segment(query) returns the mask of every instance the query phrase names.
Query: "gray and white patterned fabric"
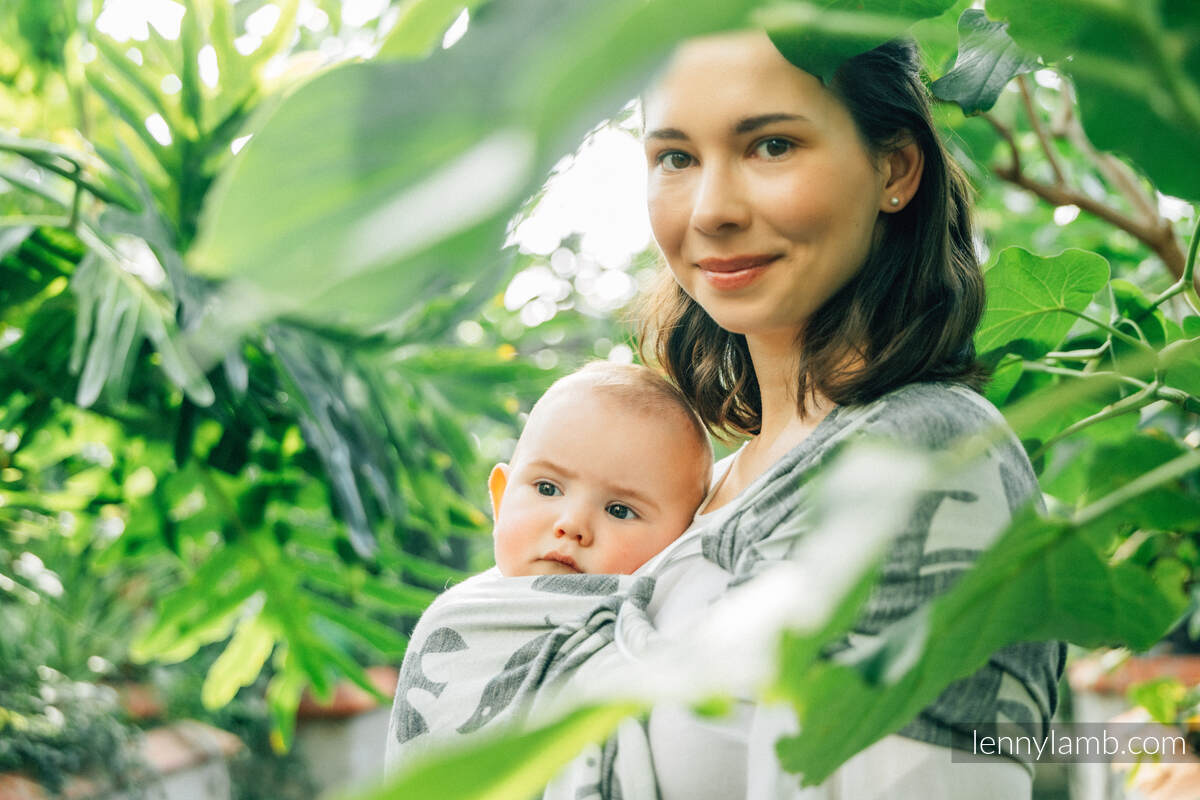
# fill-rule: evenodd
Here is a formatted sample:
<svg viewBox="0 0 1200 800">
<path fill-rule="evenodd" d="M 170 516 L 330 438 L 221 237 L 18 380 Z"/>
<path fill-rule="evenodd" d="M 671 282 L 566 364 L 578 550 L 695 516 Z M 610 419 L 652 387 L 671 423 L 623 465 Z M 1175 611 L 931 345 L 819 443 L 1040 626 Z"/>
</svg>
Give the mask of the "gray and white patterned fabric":
<svg viewBox="0 0 1200 800">
<path fill-rule="evenodd" d="M 553 712 L 563 682 L 584 670 L 618 669 L 623 656 L 612 646 L 619 614 L 643 615 L 655 583 L 652 578 L 623 575 L 565 575 L 503 577 L 494 567 L 442 593 L 424 613 L 412 637 L 401 670 L 388 736 L 387 762 L 389 773 L 422 759 L 428 752 L 468 741 L 473 737 L 513 729 L 535 714 Z M 591 787 L 585 794 L 571 790 L 570 798 L 621 798 L 615 758 L 617 744 L 628 739 L 621 763 L 627 769 L 637 764 L 624 783 L 636 789 L 632 797 L 653 796 L 653 773 L 640 723 L 625 723 L 611 742 L 580 761 L 574 773 L 578 781 Z"/>
<path fill-rule="evenodd" d="M 829 658 L 846 658 L 871 649 L 880 635 L 952 585 L 1025 504 L 1041 501 L 1027 456 L 994 407 L 977 394 L 956 384 L 924 383 L 904 386 L 869 404 L 835 408 L 808 437 L 756 481 L 711 525 L 693 534 L 705 559 L 729 573 L 728 589 L 750 582 L 772 566 L 791 559 L 810 530 L 810 483 L 845 444 L 860 438 L 880 438 L 936 454 L 975 438 L 981 440 L 980 456 L 919 495 L 913 512 L 886 552 L 880 579 L 852 631 L 828 650 Z M 577 694 L 589 676 L 616 675 L 657 645 L 654 623 L 646 611 L 654 602 L 656 568 L 635 576 L 576 575 L 503 578 L 494 568 L 444 592 L 426 611 L 413 634 L 397 688 L 388 741 L 389 771 L 409 765 L 434 750 L 466 742 L 472 736 L 503 730 L 563 704 L 563 695 Z M 1014 644 L 995 653 L 982 669 L 950 686 L 899 734 L 942 747 L 960 746 L 967 726 L 990 722 L 1017 722 L 1040 734 L 1053 713 L 1066 647 L 1058 641 Z M 607 800 L 658 797 L 653 756 L 643 724 L 628 720 L 608 743 L 585 751 L 546 791 L 545 800 Z M 747 756 L 747 769 L 762 769 L 774 752 Z"/>
</svg>

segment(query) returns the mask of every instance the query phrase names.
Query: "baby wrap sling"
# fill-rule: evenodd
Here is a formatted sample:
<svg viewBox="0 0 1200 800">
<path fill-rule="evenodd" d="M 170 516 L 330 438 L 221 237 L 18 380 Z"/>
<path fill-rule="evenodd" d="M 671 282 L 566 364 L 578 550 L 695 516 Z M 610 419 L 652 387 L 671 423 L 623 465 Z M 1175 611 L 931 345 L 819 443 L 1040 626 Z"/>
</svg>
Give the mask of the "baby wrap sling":
<svg viewBox="0 0 1200 800">
<path fill-rule="evenodd" d="M 661 644 L 649 614 L 658 575 L 675 554 L 695 550 L 730 574 L 728 586 L 737 588 L 798 555 L 811 528 L 810 484 L 832 453 L 858 437 L 878 438 L 937 453 L 971 436 L 985 436 L 1006 423 L 992 405 L 969 389 L 952 383 L 920 383 L 899 388 L 870 403 L 835 408 L 812 433 L 708 522 L 701 520 L 642 575 L 567 575 L 503 578 L 494 568 L 446 591 L 425 612 L 412 636 L 397 688 L 388 741 L 388 770 L 403 768 L 430 753 L 565 707 L 566 697 L 578 705 L 592 685 L 608 684 Z M 828 656 L 871 646 L 877 636 L 950 586 L 1037 492 L 1036 479 L 1021 445 L 1009 433 L 993 439 L 979 458 L 918 494 L 911 515 L 887 548 L 880 577 L 851 632 L 827 650 Z M 945 747 L 963 744 L 962 723 L 1017 722 L 1040 736 L 1052 715 L 1066 647 L 1057 641 L 1014 644 L 999 651 L 977 672 L 953 684 L 899 732 L 905 737 Z M 658 795 L 653 756 L 643 724 L 628 719 L 607 742 L 584 752 L 546 789 L 544 800 L 652 798 Z M 747 753 L 747 770 L 778 770 L 773 751 Z"/>
</svg>

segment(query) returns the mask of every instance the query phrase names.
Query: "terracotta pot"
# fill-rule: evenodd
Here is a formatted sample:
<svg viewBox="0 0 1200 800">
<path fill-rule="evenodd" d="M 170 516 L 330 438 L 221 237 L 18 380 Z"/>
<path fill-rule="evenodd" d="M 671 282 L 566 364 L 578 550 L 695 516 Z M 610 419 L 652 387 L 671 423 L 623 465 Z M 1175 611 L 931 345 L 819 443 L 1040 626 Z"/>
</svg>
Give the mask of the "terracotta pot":
<svg viewBox="0 0 1200 800">
<path fill-rule="evenodd" d="M 328 702 L 319 702 L 306 690 L 300 702 L 297 714 L 299 719 L 338 719 L 354 716 L 374 709 L 382 705 L 381 701 L 356 684 L 343 680 L 336 687 L 333 695 Z M 389 702 L 395 691 L 398 680 L 399 672 L 395 667 L 385 666 L 373 666 L 365 670 L 371 682 Z"/>
</svg>

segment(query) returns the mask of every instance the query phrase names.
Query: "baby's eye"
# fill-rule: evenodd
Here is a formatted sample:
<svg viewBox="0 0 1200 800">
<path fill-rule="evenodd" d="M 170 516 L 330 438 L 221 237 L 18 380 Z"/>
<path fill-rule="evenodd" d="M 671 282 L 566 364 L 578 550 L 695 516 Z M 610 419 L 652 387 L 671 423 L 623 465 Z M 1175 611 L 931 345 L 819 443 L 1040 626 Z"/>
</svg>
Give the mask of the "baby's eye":
<svg viewBox="0 0 1200 800">
<path fill-rule="evenodd" d="M 762 140 L 755 145 L 754 151 L 756 155 L 767 160 L 777 160 L 786 156 L 794 149 L 795 145 L 787 139 L 779 137 L 769 137 Z"/>
<path fill-rule="evenodd" d="M 560 489 L 552 483 L 547 481 L 537 481 L 534 485 L 538 494 L 545 496 L 554 496 L 560 493 Z"/>
<path fill-rule="evenodd" d="M 606 509 L 608 513 L 618 519 L 622 520 L 633 519 L 637 517 L 636 512 L 628 506 L 618 503 L 611 503 Z"/>
<path fill-rule="evenodd" d="M 692 162 L 692 157 L 687 154 L 680 151 L 668 151 L 661 154 L 657 157 L 657 163 L 669 172 L 674 171 L 679 171 L 687 168 Z"/>
</svg>

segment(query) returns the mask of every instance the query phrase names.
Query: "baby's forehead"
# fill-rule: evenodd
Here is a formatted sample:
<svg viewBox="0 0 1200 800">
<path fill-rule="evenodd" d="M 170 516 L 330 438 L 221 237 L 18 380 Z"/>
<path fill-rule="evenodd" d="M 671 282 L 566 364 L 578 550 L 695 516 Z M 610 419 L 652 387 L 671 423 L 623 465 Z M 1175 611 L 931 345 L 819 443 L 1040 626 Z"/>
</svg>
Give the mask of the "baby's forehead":
<svg viewBox="0 0 1200 800">
<path fill-rule="evenodd" d="M 618 416 L 629 425 L 657 430 L 666 427 L 691 427 L 690 412 L 673 399 L 643 387 L 597 380 L 585 375 L 573 375 L 558 382 L 539 400 L 527 424 L 536 424 L 539 420 L 569 408 L 595 404 L 601 406 L 603 415 L 610 420 Z"/>
<path fill-rule="evenodd" d="M 707 439 L 691 412 L 679 401 L 644 387 L 607 382 L 584 375 L 573 375 L 556 383 L 534 406 L 522 432 L 521 440 L 535 437 L 540 431 L 558 425 L 562 419 L 585 410 L 590 418 L 606 430 L 618 428 L 612 422 L 619 419 L 625 432 L 621 445 L 632 453 L 663 447 L 662 437 L 648 434 L 668 432 L 670 442 L 681 450 L 706 449 Z"/>
</svg>

